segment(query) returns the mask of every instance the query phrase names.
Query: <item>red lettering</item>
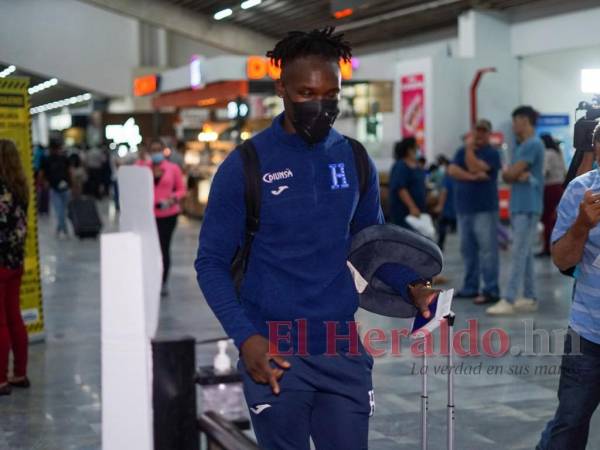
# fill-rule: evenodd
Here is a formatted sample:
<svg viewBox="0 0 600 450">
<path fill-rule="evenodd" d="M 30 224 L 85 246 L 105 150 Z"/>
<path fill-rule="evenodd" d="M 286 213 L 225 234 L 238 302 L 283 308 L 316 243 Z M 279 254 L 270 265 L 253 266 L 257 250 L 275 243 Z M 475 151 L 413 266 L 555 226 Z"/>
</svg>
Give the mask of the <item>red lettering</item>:
<svg viewBox="0 0 600 450">
<path fill-rule="evenodd" d="M 456 332 L 453 338 L 453 347 L 456 354 L 461 357 L 468 356 L 481 356 L 478 347 L 478 321 L 475 319 L 469 319 L 467 329 L 460 330 Z M 468 336 L 468 349 L 464 349 L 463 344 L 463 337 Z M 446 335 L 447 333 L 447 323 L 446 325 Z"/>
<path fill-rule="evenodd" d="M 328 356 L 333 356 L 337 354 L 336 350 L 338 341 L 348 341 L 349 345 L 349 352 L 346 354 L 353 356 L 359 356 L 360 354 L 358 349 L 359 339 L 358 326 L 355 321 L 347 322 L 349 333 L 348 335 L 337 335 L 337 326 L 338 322 L 330 321 L 326 321 L 326 332 L 327 350 L 325 354 Z"/>
<path fill-rule="evenodd" d="M 269 335 L 269 355 L 289 356 L 293 355 L 293 349 L 291 345 L 288 351 L 284 352 L 279 352 L 279 343 L 282 342 L 286 343 L 291 344 L 291 335 L 290 331 L 292 326 L 292 321 L 268 321 Z M 279 330 L 281 326 L 286 326 L 288 329 L 287 333 L 282 335 L 279 334 Z"/>
<path fill-rule="evenodd" d="M 425 355 L 430 356 L 434 353 L 433 344 L 433 335 L 427 330 L 423 329 L 419 331 L 419 338 L 415 339 L 411 345 L 411 354 L 414 356 L 421 356 Z"/>
<path fill-rule="evenodd" d="M 492 328 L 484 333 L 482 340 L 483 349 L 484 353 L 488 356 L 495 357 L 500 357 L 505 355 L 509 351 L 510 343 L 510 338 L 508 334 L 503 330 L 499 328 Z M 494 335 L 498 335 L 499 345 L 498 351 L 494 351 L 493 346 L 492 340 Z"/>
<path fill-rule="evenodd" d="M 365 349 L 368 353 L 374 357 L 379 357 L 384 355 L 386 351 L 385 348 L 376 348 L 372 345 L 375 343 L 387 343 L 387 338 L 386 333 L 381 329 L 369 329 L 364 338 L 364 345 Z"/>
<path fill-rule="evenodd" d="M 401 356 L 401 337 L 409 337 L 409 329 L 392 329 L 391 334 L 392 343 L 391 356 Z"/>
</svg>

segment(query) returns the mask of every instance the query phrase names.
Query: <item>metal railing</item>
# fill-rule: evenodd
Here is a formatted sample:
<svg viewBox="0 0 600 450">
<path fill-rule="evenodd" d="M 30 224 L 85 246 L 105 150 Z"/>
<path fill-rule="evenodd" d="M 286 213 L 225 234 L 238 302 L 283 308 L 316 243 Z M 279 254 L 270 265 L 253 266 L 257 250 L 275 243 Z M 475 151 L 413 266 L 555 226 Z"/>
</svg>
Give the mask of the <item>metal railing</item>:
<svg viewBox="0 0 600 450">
<path fill-rule="evenodd" d="M 259 450 L 258 445 L 236 427 L 233 423 L 229 422 L 216 412 L 209 411 L 198 417 L 198 428 L 200 432 L 206 439 L 206 450 Z"/>
</svg>

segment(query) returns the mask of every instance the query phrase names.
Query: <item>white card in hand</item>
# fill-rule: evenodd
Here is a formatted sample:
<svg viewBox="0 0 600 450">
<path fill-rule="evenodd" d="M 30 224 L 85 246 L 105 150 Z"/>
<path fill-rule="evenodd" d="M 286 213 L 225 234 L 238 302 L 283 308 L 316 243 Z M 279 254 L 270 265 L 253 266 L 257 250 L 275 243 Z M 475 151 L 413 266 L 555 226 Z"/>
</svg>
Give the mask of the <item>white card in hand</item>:
<svg viewBox="0 0 600 450">
<path fill-rule="evenodd" d="M 424 337 L 429 333 L 431 333 L 440 326 L 445 317 L 451 313 L 451 308 L 454 290 L 454 289 L 442 291 L 430 309 L 433 316 L 429 319 L 424 319 L 422 315 L 419 312 L 413 321 L 412 328 L 411 337 L 416 338 Z"/>
</svg>

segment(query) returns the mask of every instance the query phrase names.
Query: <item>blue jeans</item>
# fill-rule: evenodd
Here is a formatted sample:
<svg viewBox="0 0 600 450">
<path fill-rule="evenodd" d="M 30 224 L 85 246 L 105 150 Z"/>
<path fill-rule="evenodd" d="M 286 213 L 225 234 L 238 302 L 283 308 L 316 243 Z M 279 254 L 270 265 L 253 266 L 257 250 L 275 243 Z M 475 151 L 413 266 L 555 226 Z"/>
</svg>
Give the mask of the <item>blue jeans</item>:
<svg viewBox="0 0 600 450">
<path fill-rule="evenodd" d="M 536 450 L 585 450 L 588 438 L 590 420 L 600 401 L 600 345 L 596 344 L 578 336 L 571 329 L 565 338 L 564 355 L 562 360 L 560 381 L 558 391 L 559 406 L 554 417 L 546 426 Z M 572 340 L 579 338 L 580 345 L 579 354 L 570 355 Z"/>
<path fill-rule="evenodd" d="M 523 285 L 523 294 L 525 298 L 536 299 L 533 246 L 535 242 L 537 230 L 537 225 L 540 219 L 540 215 L 532 213 L 518 213 L 511 216 L 511 224 L 513 233 L 511 269 L 505 296 L 506 300 L 513 304 L 517 296 L 522 283 Z"/>
<path fill-rule="evenodd" d="M 465 270 L 464 282 L 461 292 L 465 294 L 475 294 L 479 293 L 480 278 L 483 278 L 483 293 L 494 296 L 499 296 L 498 278 L 499 268 L 498 241 L 497 237 L 498 217 L 498 211 L 490 211 L 470 214 L 458 214 L 457 219 L 461 243 L 461 254 L 464 260 Z"/>
<path fill-rule="evenodd" d="M 66 234 L 67 233 L 66 216 L 67 206 L 69 198 L 69 191 L 61 191 L 51 188 L 50 191 L 50 199 L 54 212 L 56 216 L 57 224 L 56 231 L 57 233 L 62 232 Z"/>
</svg>

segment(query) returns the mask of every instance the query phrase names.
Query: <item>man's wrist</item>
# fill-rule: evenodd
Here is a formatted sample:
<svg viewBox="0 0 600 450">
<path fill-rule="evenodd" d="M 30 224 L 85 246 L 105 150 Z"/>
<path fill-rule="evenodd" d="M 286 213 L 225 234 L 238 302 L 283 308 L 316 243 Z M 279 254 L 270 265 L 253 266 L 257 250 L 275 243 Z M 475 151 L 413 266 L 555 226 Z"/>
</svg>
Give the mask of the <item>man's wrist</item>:
<svg viewBox="0 0 600 450">
<path fill-rule="evenodd" d="M 586 238 L 593 226 L 587 223 L 582 218 L 581 213 L 580 213 L 574 223 L 572 227 L 572 232 L 575 238 Z"/>
<path fill-rule="evenodd" d="M 234 343 L 240 352 L 241 352 L 242 348 L 244 345 L 251 337 L 256 336 L 262 336 L 256 330 L 252 329 L 248 329 L 241 332 L 236 333 L 236 336 L 231 336 L 231 337 L 234 341 Z"/>
</svg>

